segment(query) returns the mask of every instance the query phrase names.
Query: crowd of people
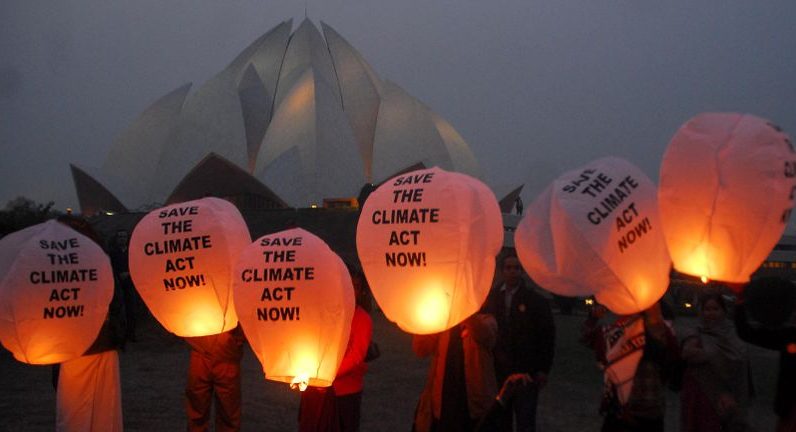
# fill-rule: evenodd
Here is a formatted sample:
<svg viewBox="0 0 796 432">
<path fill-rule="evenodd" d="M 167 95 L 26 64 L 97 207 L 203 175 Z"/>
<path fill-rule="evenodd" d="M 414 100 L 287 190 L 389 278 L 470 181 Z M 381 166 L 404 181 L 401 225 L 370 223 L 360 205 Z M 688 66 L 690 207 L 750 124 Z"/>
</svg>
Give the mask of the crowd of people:
<svg viewBox="0 0 796 432">
<path fill-rule="evenodd" d="M 595 301 L 582 327 L 581 343 L 591 349 L 604 377 L 604 387 L 598 411 L 603 417 L 602 432 L 663 432 L 668 391 L 678 392 L 681 402 L 679 430 L 688 432 L 755 431 L 754 421 L 749 416 L 750 399 L 755 395 L 748 343 L 780 352 L 780 363 L 774 410 L 778 418 L 777 432 L 796 431 L 796 312 L 793 301 L 787 303 L 787 313 L 779 321 L 763 323 L 749 319 L 745 306 L 744 286 L 713 283 L 701 290 L 697 304 L 698 318 L 694 328 L 675 326 L 672 307 L 662 300 L 639 314 L 616 316 Z M 482 310 L 455 327 L 439 334 L 414 337 L 413 348 L 418 356 L 432 358 L 428 378 L 418 403 L 413 426 L 413 431 L 536 431 L 536 403 L 553 364 L 555 329 L 549 301 L 523 277 L 521 265 L 513 252 L 499 258 L 497 280 Z M 766 278 L 749 283 L 765 291 L 777 285 L 794 299 L 796 286 L 784 279 Z M 734 321 L 729 318 L 732 306 Z"/>
<path fill-rule="evenodd" d="M 796 380 L 796 337 L 794 297 L 796 288 L 790 281 L 777 278 L 762 278 L 745 286 L 713 283 L 699 292 L 697 305 L 698 317 L 696 326 L 674 329 L 673 314 L 662 311 L 666 305 L 661 302 L 638 315 L 610 317 L 600 305 L 594 306 L 582 329 L 582 342 L 593 349 L 598 362 L 604 371 L 606 388 L 600 411 L 604 416 L 603 432 L 645 431 L 664 431 L 666 388 L 680 393 L 680 432 L 758 431 L 749 415 L 750 402 L 755 393 L 748 343 L 780 352 L 780 364 L 774 410 L 778 418 L 777 432 L 796 432 L 796 392 L 792 385 Z M 744 291 L 749 286 L 767 291 L 778 285 L 791 299 L 782 299 L 788 306 L 788 313 L 779 320 L 762 324 L 758 321 L 751 323 L 746 311 Z M 730 318 L 728 299 L 735 297 L 733 308 L 734 322 Z"/>
<path fill-rule="evenodd" d="M 591 350 L 604 376 L 604 387 L 598 411 L 603 417 L 602 432 L 664 431 L 667 391 L 679 392 L 681 409 L 679 430 L 686 432 L 755 431 L 748 409 L 754 393 L 748 343 L 779 352 L 780 359 L 774 411 L 778 417 L 778 432 L 796 432 L 796 310 L 779 322 L 761 324 L 748 315 L 744 286 L 713 285 L 699 292 L 697 325 L 692 328 L 676 327 L 671 309 L 662 301 L 636 315 L 617 316 L 595 302 L 582 326 L 580 342 Z M 430 358 L 427 380 L 418 400 L 411 427 L 412 431 L 536 431 L 537 402 L 554 364 L 556 331 L 550 300 L 525 276 L 517 256 L 509 251 L 498 258 L 496 280 L 481 310 L 443 333 L 413 336 L 412 348 L 417 356 Z M 117 233 L 110 249 L 117 285 L 106 323 L 92 348 L 82 357 L 53 368 L 56 389 L 78 388 L 79 398 L 66 398 L 67 392 L 58 391 L 56 429 L 63 431 L 88 430 L 122 430 L 121 398 L 118 353 L 126 341 L 135 341 L 133 291 L 126 265 L 126 233 Z M 185 339 L 191 350 L 185 396 L 187 431 L 208 431 L 238 431 L 241 426 L 241 360 L 246 339 L 240 328 L 218 335 Z M 344 432 L 360 430 L 360 413 L 367 362 L 376 355 L 372 338 L 372 301 L 364 274 L 351 266 L 350 271 L 356 295 L 356 306 L 349 341 L 336 378 L 330 388 L 310 388 L 302 393 L 297 423 L 300 432 Z M 762 279 L 751 283 L 775 285 L 787 292 L 796 290 L 790 282 L 780 279 Z M 65 217 L 62 221 L 99 242 L 89 226 Z"/>
</svg>

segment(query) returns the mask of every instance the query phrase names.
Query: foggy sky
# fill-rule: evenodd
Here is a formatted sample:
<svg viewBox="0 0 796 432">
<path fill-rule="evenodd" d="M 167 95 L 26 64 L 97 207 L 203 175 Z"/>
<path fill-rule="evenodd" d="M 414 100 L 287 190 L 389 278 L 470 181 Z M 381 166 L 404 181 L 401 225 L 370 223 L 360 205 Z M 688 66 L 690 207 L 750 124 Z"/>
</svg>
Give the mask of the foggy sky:
<svg viewBox="0 0 796 432">
<path fill-rule="evenodd" d="M 524 182 L 526 206 L 556 175 L 601 156 L 616 155 L 632 161 L 656 181 L 661 157 L 676 128 L 695 114 L 706 111 L 746 112 L 770 119 L 796 136 L 796 2 L 788 0 L 750 2 L 743 0 L 706 1 L 554 0 L 538 1 L 319 0 L 306 2 L 309 17 L 319 26 L 321 19 L 333 27 L 361 53 L 383 79 L 391 79 L 448 120 L 472 147 L 486 180 L 499 196 Z M 294 17 L 294 29 L 304 17 L 304 1 L 194 0 L 111 2 L 103 0 L 0 0 L 0 206 L 20 194 L 40 202 L 55 201 L 57 208 L 78 207 L 68 163 L 99 167 L 105 159 L 114 138 L 156 99 L 184 83 L 193 82 L 196 88 L 221 70 L 253 40 L 282 21 Z"/>
</svg>

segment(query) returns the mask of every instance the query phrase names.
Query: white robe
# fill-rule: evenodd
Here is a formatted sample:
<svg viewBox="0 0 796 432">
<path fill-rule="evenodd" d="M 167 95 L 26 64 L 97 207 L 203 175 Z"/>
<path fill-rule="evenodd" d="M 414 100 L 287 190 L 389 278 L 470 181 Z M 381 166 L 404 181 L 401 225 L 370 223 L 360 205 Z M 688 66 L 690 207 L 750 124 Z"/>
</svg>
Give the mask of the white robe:
<svg viewBox="0 0 796 432">
<path fill-rule="evenodd" d="M 61 364 L 58 382 L 56 410 L 56 432 L 123 432 L 120 378 L 118 352 L 114 349 L 97 354 L 84 356 Z"/>
</svg>

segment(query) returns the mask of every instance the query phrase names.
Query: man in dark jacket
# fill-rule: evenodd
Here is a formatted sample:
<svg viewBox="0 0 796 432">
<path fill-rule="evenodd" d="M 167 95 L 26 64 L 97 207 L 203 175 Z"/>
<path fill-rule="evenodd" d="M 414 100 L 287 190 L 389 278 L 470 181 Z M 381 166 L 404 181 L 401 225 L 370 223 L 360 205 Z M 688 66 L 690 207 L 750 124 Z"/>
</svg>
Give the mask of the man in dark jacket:
<svg viewBox="0 0 796 432">
<path fill-rule="evenodd" d="M 497 265 L 503 279 L 492 290 L 486 304 L 486 311 L 494 315 L 498 324 L 498 340 L 494 351 L 496 374 L 499 385 L 512 374 L 521 373 L 529 374 L 533 382 L 519 390 L 511 403 L 512 407 L 504 420 L 503 430 L 511 430 L 512 417 L 516 417 L 517 431 L 534 431 L 536 426 L 536 410 L 539 390 L 544 386 L 551 367 L 554 353 L 555 328 L 549 301 L 533 290 L 522 278 L 522 269 L 516 254 L 510 253 L 503 256 Z"/>
<path fill-rule="evenodd" d="M 778 432 L 791 432 L 796 430 L 796 384 L 796 329 L 793 325 L 796 312 L 793 307 L 793 297 L 780 303 L 790 304 L 790 323 L 784 322 L 778 325 L 758 326 L 751 326 L 748 321 L 747 307 L 743 290 L 739 287 L 729 287 L 739 293 L 738 300 L 735 310 L 735 325 L 739 337 L 746 342 L 771 350 L 775 350 L 780 353 L 778 378 L 774 409 L 779 419 Z M 777 288 L 781 291 L 794 295 L 796 288 L 790 281 L 776 278 L 764 278 L 753 281 L 747 288 L 768 290 L 772 291 Z"/>
</svg>

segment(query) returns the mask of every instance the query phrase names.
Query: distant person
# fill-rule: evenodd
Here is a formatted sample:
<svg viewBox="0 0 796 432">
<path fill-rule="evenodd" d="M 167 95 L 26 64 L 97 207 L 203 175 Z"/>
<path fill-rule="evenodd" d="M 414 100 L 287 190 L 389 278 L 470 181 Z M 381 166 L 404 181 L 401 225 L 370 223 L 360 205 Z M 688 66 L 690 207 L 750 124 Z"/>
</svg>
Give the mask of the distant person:
<svg viewBox="0 0 796 432">
<path fill-rule="evenodd" d="M 232 330 L 214 335 L 184 338 L 191 348 L 188 378 L 185 391 L 188 422 L 187 431 L 192 432 L 210 431 L 211 406 L 215 400 L 215 432 L 239 431 L 241 427 L 241 387 L 240 366 L 245 338 L 239 325 Z"/>
<path fill-rule="evenodd" d="M 372 322 L 367 308 L 371 307 L 371 299 L 367 282 L 361 272 L 352 270 L 351 274 L 356 298 L 356 306 L 347 347 L 335 379 L 331 387 L 324 388 L 308 387 L 301 395 L 299 414 L 299 432 L 356 432 L 360 431 L 361 410 L 364 376 L 368 368 L 366 361 L 372 336 Z"/>
<path fill-rule="evenodd" d="M 125 339 L 124 322 L 124 305 L 118 289 L 114 289 L 114 294 L 110 304 L 107 318 L 103 324 L 95 341 L 81 357 L 61 363 L 53 368 L 57 392 L 56 399 L 56 432 L 122 432 L 123 422 L 118 350 L 123 348 Z M 59 216 L 58 221 L 74 229 L 100 245 L 99 237 L 86 220 L 72 216 Z"/>
<path fill-rule="evenodd" d="M 655 305 L 641 313 L 611 318 L 603 306 L 596 303 L 582 328 L 581 342 L 592 348 L 604 374 L 604 390 L 599 412 L 604 416 L 602 432 L 663 432 L 665 412 L 665 383 L 677 360 L 678 352 L 677 340 L 671 327 L 665 322 L 659 302 Z"/>
<path fill-rule="evenodd" d="M 725 301 L 720 291 L 714 287 L 700 293 L 698 304 L 699 310 L 699 323 L 696 329 L 683 337 L 681 355 L 685 365 L 682 381 L 681 396 L 681 430 L 685 432 L 742 431 L 750 430 L 747 417 L 747 411 L 751 389 L 751 374 L 747 346 L 738 337 L 731 321 L 727 320 L 727 309 Z"/>
<path fill-rule="evenodd" d="M 428 335 L 414 335 L 413 340 L 413 349 L 419 357 L 431 357 L 429 375 L 417 406 L 412 430 L 416 432 L 441 432 L 454 431 L 471 432 L 491 408 L 497 392 L 494 372 L 492 351 L 497 337 L 497 327 L 494 317 L 488 314 L 478 313 L 469 317 L 463 322 L 444 332 Z"/>
<path fill-rule="evenodd" d="M 515 200 L 515 208 L 517 215 L 522 215 L 524 209 L 523 202 L 521 198 L 522 197 L 517 196 Z"/>
<path fill-rule="evenodd" d="M 765 278 L 750 282 L 750 288 L 757 288 L 769 291 L 777 290 L 785 294 L 790 293 L 790 299 L 779 299 L 785 308 L 790 308 L 790 316 L 780 323 L 770 323 L 754 326 L 749 323 L 746 304 L 744 296 L 744 291 L 740 291 L 735 311 L 735 323 L 738 336 L 745 341 L 761 347 L 779 352 L 779 368 L 774 405 L 774 410 L 779 418 L 777 432 L 791 432 L 796 431 L 796 311 L 793 298 L 796 294 L 796 286 L 790 281 L 779 278 Z"/>
<path fill-rule="evenodd" d="M 125 230 L 121 229 L 116 231 L 109 249 L 109 254 L 116 279 L 124 298 L 126 325 L 126 339 L 135 342 L 136 338 L 135 329 L 136 325 L 137 301 L 137 296 L 129 271 L 129 233 Z"/>
<path fill-rule="evenodd" d="M 502 430 L 512 430 L 512 421 L 516 422 L 517 431 L 536 431 L 536 414 L 539 391 L 545 386 L 553 361 L 555 338 L 555 327 L 549 301 L 529 287 L 522 277 L 523 270 L 515 253 L 506 253 L 497 263 L 502 280 L 492 288 L 484 310 L 496 317 L 498 329 L 497 343 L 494 350 L 496 375 L 499 382 L 504 382 L 511 374 L 522 373 L 530 374 L 533 383 L 517 390 L 503 423 Z"/>
</svg>

